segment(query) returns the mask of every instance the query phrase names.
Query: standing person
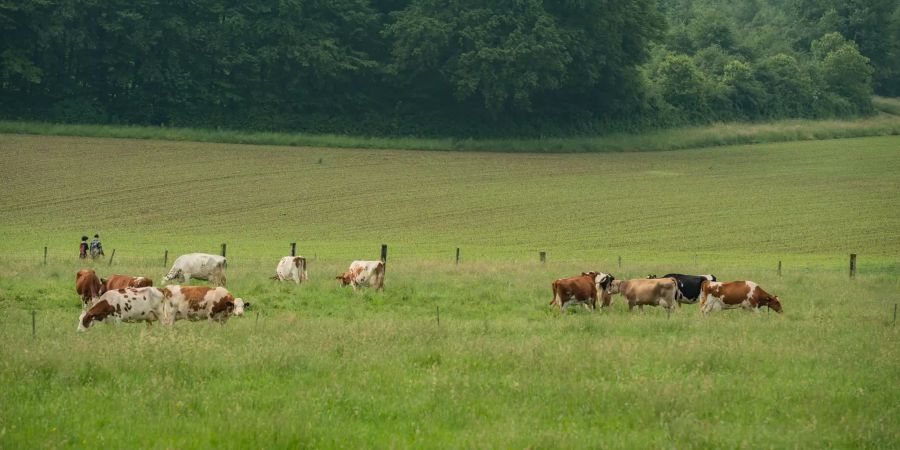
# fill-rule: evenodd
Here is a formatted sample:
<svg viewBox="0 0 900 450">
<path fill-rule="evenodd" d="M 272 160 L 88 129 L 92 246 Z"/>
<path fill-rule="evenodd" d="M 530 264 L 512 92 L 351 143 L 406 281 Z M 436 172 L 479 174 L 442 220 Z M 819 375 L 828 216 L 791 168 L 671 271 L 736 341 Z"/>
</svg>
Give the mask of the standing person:
<svg viewBox="0 0 900 450">
<path fill-rule="evenodd" d="M 98 234 L 95 234 L 93 239 L 90 245 L 90 250 L 92 258 L 96 259 L 99 256 L 105 256 L 102 247 Z"/>
<path fill-rule="evenodd" d="M 88 236 L 83 236 L 81 239 L 80 247 L 79 256 L 80 259 L 84 259 L 87 257 L 87 253 L 89 248 L 87 240 L 88 240 Z"/>
</svg>

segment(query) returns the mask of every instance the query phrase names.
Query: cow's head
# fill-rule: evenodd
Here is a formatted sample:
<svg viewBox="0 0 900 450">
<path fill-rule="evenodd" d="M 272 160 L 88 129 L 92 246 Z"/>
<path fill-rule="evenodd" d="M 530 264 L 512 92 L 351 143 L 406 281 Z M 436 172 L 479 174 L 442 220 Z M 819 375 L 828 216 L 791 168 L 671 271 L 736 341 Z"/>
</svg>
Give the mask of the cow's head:
<svg viewBox="0 0 900 450">
<path fill-rule="evenodd" d="M 645 277 L 648 279 L 656 279 L 659 277 L 655 274 L 649 274 Z"/>
<path fill-rule="evenodd" d="M 710 281 L 715 282 L 717 281 L 717 279 L 714 275 L 710 274 L 705 274 L 707 275 L 700 275 L 704 278 L 705 278 Z"/>
<path fill-rule="evenodd" d="M 216 302 L 211 309 L 211 315 L 214 320 L 225 321 L 231 315 L 235 313 L 237 307 L 236 300 L 231 294 L 227 294 Z M 243 314 L 243 302 L 241 299 L 241 314 Z"/>
<path fill-rule="evenodd" d="M 234 304 L 233 315 L 238 316 L 242 316 L 245 311 L 249 309 L 251 304 L 249 302 L 245 302 L 242 298 L 234 298 Z"/>
<path fill-rule="evenodd" d="M 775 310 L 778 313 L 782 313 L 782 306 L 780 302 L 780 300 L 778 296 L 769 296 L 768 300 L 767 301 L 767 306 L 771 309 Z"/>
<path fill-rule="evenodd" d="M 350 272 L 345 272 L 340 275 L 339 275 L 335 278 L 341 281 L 342 288 L 350 284 L 351 283 L 352 275 Z"/>
<path fill-rule="evenodd" d="M 611 295 L 616 294 L 620 292 L 619 289 L 621 281 L 622 280 L 615 280 L 612 276 L 611 279 L 608 284 L 606 290 L 607 293 Z"/>
<path fill-rule="evenodd" d="M 102 300 L 91 307 L 89 310 L 85 311 L 80 315 L 79 320 L 78 331 L 86 331 L 92 325 L 94 321 L 103 321 L 106 317 L 115 312 L 115 308 L 105 300 Z"/>
</svg>

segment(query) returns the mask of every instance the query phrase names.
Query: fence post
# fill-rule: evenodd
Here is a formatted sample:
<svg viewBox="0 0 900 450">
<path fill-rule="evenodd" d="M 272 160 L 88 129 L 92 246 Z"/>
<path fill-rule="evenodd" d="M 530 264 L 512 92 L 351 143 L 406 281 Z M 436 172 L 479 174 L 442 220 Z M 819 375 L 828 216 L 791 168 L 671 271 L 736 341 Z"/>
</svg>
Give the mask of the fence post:
<svg viewBox="0 0 900 450">
<path fill-rule="evenodd" d="M 541 251 L 540 253 L 539 251 L 539 259 L 541 263 L 546 263 L 546 253 L 545 251 Z"/>
<path fill-rule="evenodd" d="M 386 244 L 382 244 L 381 247 L 381 254 L 380 259 L 384 265 L 384 269 L 383 273 L 386 273 L 386 267 L 387 253 L 388 249 Z"/>
<path fill-rule="evenodd" d="M 618 256 L 618 268 L 621 269 L 622 265 L 622 260 L 621 256 Z"/>
<path fill-rule="evenodd" d="M 849 274 L 850 278 L 855 278 L 857 269 L 856 256 L 858 255 L 854 254 L 850 254 L 850 272 Z"/>
<path fill-rule="evenodd" d="M 222 243 L 221 246 L 221 256 L 226 257 L 227 249 L 226 243 Z M 227 259 L 224 265 L 227 267 Z"/>
<path fill-rule="evenodd" d="M 456 250 L 456 265 L 460 264 L 459 263 L 460 257 L 460 248 L 457 247 Z"/>
<path fill-rule="evenodd" d="M 32 309 L 32 334 L 33 340 L 36 336 L 36 311 Z"/>
<path fill-rule="evenodd" d="M 778 276 L 782 276 L 782 261 L 780 260 L 778 261 L 777 274 Z"/>
<path fill-rule="evenodd" d="M 291 248 L 291 255 L 292 257 L 296 256 L 296 242 L 293 242 L 290 244 Z"/>
<path fill-rule="evenodd" d="M 897 313 L 898 307 L 897 303 L 895 303 L 894 308 L 893 320 L 892 325 L 893 327 L 896 323 L 897 317 Z"/>
<path fill-rule="evenodd" d="M 108 264 L 110 267 L 112 263 L 116 252 L 116 249 L 113 249 L 111 256 L 109 260 Z"/>
<path fill-rule="evenodd" d="M 440 315 L 439 306 L 436 306 L 436 317 L 437 325 L 440 326 Z"/>
<path fill-rule="evenodd" d="M 164 267 L 167 267 L 168 254 L 168 250 L 166 248 L 164 251 Z"/>
<path fill-rule="evenodd" d="M 43 260 L 43 265 L 46 266 L 47 264 L 47 258 L 48 250 L 47 246 L 44 247 Z"/>
</svg>

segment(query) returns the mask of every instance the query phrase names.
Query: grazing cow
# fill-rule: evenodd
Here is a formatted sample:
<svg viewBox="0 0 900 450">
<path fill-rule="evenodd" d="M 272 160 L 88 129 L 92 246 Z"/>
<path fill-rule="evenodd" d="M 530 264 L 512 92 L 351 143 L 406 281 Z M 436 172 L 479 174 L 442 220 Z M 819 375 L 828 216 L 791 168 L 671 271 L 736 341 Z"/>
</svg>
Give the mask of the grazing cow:
<svg viewBox="0 0 900 450">
<path fill-rule="evenodd" d="M 164 296 L 163 307 L 163 324 L 172 325 L 176 320 L 185 319 L 193 321 L 202 320 L 217 321 L 223 323 L 232 315 L 240 316 L 244 315 L 244 309 L 250 305 L 239 298 L 235 298 L 225 287 L 191 286 L 170 285 L 160 290 Z"/>
<path fill-rule="evenodd" d="M 606 291 L 609 284 L 615 278 L 610 275 L 605 273 L 593 272 L 584 272 L 579 276 L 555 280 L 552 284 L 553 298 L 550 303 L 551 306 L 558 305 L 561 313 L 567 304 L 576 303 L 584 303 L 591 311 L 596 309 L 601 291 L 603 294 L 603 307 L 609 306 L 609 302 L 610 298 Z"/>
<path fill-rule="evenodd" d="M 78 331 L 86 331 L 96 321 L 102 321 L 110 317 L 119 322 L 138 322 L 145 321 L 149 324 L 153 321 L 162 319 L 163 313 L 163 305 L 164 295 L 159 289 L 152 287 L 144 287 L 142 288 L 127 288 L 108 291 L 101 295 L 91 308 L 83 312 L 79 318 Z"/>
<path fill-rule="evenodd" d="M 126 275 L 113 275 L 106 279 L 101 279 L 101 289 L 100 293 L 102 294 L 108 291 L 113 290 L 131 287 L 137 288 L 138 287 L 152 287 L 153 283 L 152 279 L 144 277 L 133 277 Z"/>
<path fill-rule="evenodd" d="M 724 309 L 742 308 L 746 310 L 753 310 L 767 306 L 778 313 L 782 313 L 782 308 L 779 297 L 770 295 L 752 281 L 713 282 L 707 281 L 701 285 L 702 295 L 700 306 L 700 311 L 705 314 Z"/>
<path fill-rule="evenodd" d="M 272 278 L 280 281 L 291 280 L 298 284 L 304 281 L 308 281 L 307 262 L 306 258 L 301 256 L 285 256 L 280 261 L 276 269 L 276 276 Z"/>
<path fill-rule="evenodd" d="M 355 291 L 362 286 L 370 286 L 378 290 L 384 290 L 384 275 L 385 269 L 384 262 L 380 261 L 361 261 L 357 260 L 352 262 L 348 270 L 335 278 L 341 280 L 342 286 L 351 285 Z"/>
<path fill-rule="evenodd" d="M 224 286 L 226 283 L 226 278 L 224 270 L 226 262 L 226 258 L 222 256 L 202 253 L 192 253 L 179 256 L 175 261 L 171 269 L 163 278 L 163 282 L 167 282 L 174 279 L 178 279 L 181 283 L 189 282 L 191 278 L 202 280 L 207 280 L 218 286 Z"/>
<path fill-rule="evenodd" d="M 717 281 L 716 277 L 711 274 L 701 275 L 667 274 L 662 277 L 658 277 L 655 275 L 648 275 L 647 279 L 668 278 L 674 278 L 678 284 L 678 288 L 676 296 L 676 300 L 680 303 L 687 304 L 694 304 L 699 300 L 701 292 L 700 291 L 702 282 L 707 280 L 710 281 Z"/>
<path fill-rule="evenodd" d="M 648 279 L 614 280 L 609 284 L 608 291 L 610 295 L 619 293 L 627 299 L 630 311 L 637 305 L 642 312 L 644 305 L 657 306 L 662 306 L 670 311 L 678 305 L 676 300 L 677 282 L 674 278 L 661 278 L 659 279 Z"/>
<path fill-rule="evenodd" d="M 90 305 L 92 300 L 100 297 L 102 286 L 100 279 L 96 275 L 95 271 L 87 269 L 83 269 L 77 272 L 75 284 L 76 292 L 81 296 L 83 310 L 87 310 Z"/>
</svg>

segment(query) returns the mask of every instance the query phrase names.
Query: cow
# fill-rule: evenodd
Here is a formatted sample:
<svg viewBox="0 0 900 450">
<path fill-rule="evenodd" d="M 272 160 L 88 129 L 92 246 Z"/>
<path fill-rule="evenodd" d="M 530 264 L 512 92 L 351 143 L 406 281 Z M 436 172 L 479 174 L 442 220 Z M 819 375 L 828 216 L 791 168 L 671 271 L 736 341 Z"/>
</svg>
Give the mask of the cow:
<svg viewBox="0 0 900 450">
<path fill-rule="evenodd" d="M 667 274 L 662 277 L 658 277 L 652 274 L 647 276 L 648 279 L 667 278 L 674 278 L 678 284 L 678 288 L 676 296 L 676 300 L 680 303 L 685 304 L 696 304 L 700 297 L 700 288 L 703 281 L 717 281 L 716 277 L 711 274 L 701 275 Z"/>
<path fill-rule="evenodd" d="M 144 277 L 133 277 L 126 275 L 113 275 L 108 278 L 101 280 L 101 288 L 100 293 L 102 294 L 108 291 L 113 290 L 131 287 L 137 288 L 138 287 L 152 287 L 153 283 L 152 279 Z"/>
<path fill-rule="evenodd" d="M 769 294 L 752 281 L 741 281 L 721 282 L 705 281 L 701 287 L 702 295 L 700 303 L 700 310 L 704 315 L 717 310 L 742 308 L 746 310 L 757 310 L 765 306 L 782 314 L 782 307 L 779 297 Z"/>
<path fill-rule="evenodd" d="M 549 306 L 558 305 L 562 313 L 566 304 L 575 303 L 583 303 L 592 311 L 596 309 L 602 291 L 603 299 L 602 307 L 609 306 L 609 302 L 610 298 L 606 291 L 609 284 L 615 278 L 610 275 L 604 272 L 583 272 L 580 276 L 558 279 L 552 282 L 552 287 L 553 297 Z"/>
<path fill-rule="evenodd" d="M 378 290 L 384 290 L 384 284 L 385 264 L 381 261 L 362 261 L 358 260 L 352 262 L 348 270 L 335 278 L 340 280 L 343 287 L 351 285 L 356 292 L 360 286 L 370 286 Z"/>
<path fill-rule="evenodd" d="M 162 291 L 153 287 L 144 287 L 142 288 L 126 288 L 107 291 L 87 310 L 82 312 L 79 318 L 78 331 L 86 331 L 96 321 L 103 321 L 110 317 L 117 322 L 146 322 L 149 326 L 151 322 L 162 319 L 163 313 L 163 304 L 164 296 Z"/>
<path fill-rule="evenodd" d="M 224 286 L 226 283 L 226 278 L 224 270 L 226 262 L 226 258 L 222 256 L 202 253 L 192 253 L 179 256 L 175 261 L 171 269 L 163 278 L 163 282 L 167 282 L 174 279 L 178 279 L 181 283 L 189 282 L 191 278 L 202 280 L 207 280 L 218 286 Z"/>
<path fill-rule="evenodd" d="M 280 261 L 276 269 L 276 276 L 272 278 L 280 281 L 293 280 L 297 285 L 304 281 L 308 281 L 307 262 L 306 258 L 301 256 L 285 256 Z"/>
<path fill-rule="evenodd" d="M 242 316 L 249 303 L 245 303 L 241 298 L 235 298 L 225 287 L 189 286 L 170 285 L 160 289 L 164 297 L 163 304 L 163 324 L 172 325 L 176 320 L 185 319 L 193 321 L 201 320 L 216 321 L 224 324 L 231 315 Z"/>
<path fill-rule="evenodd" d="M 630 311 L 637 305 L 642 312 L 645 305 L 656 306 L 661 306 L 670 311 L 678 305 L 676 300 L 677 282 L 674 278 L 662 278 L 658 279 L 646 279 L 614 280 L 610 282 L 607 290 L 610 295 L 619 294 L 624 296 L 628 302 Z"/>
<path fill-rule="evenodd" d="M 100 298 L 102 286 L 101 282 L 94 271 L 89 269 L 82 269 L 77 272 L 75 284 L 76 291 L 81 297 L 83 310 L 87 310 L 93 299 Z"/>
</svg>

